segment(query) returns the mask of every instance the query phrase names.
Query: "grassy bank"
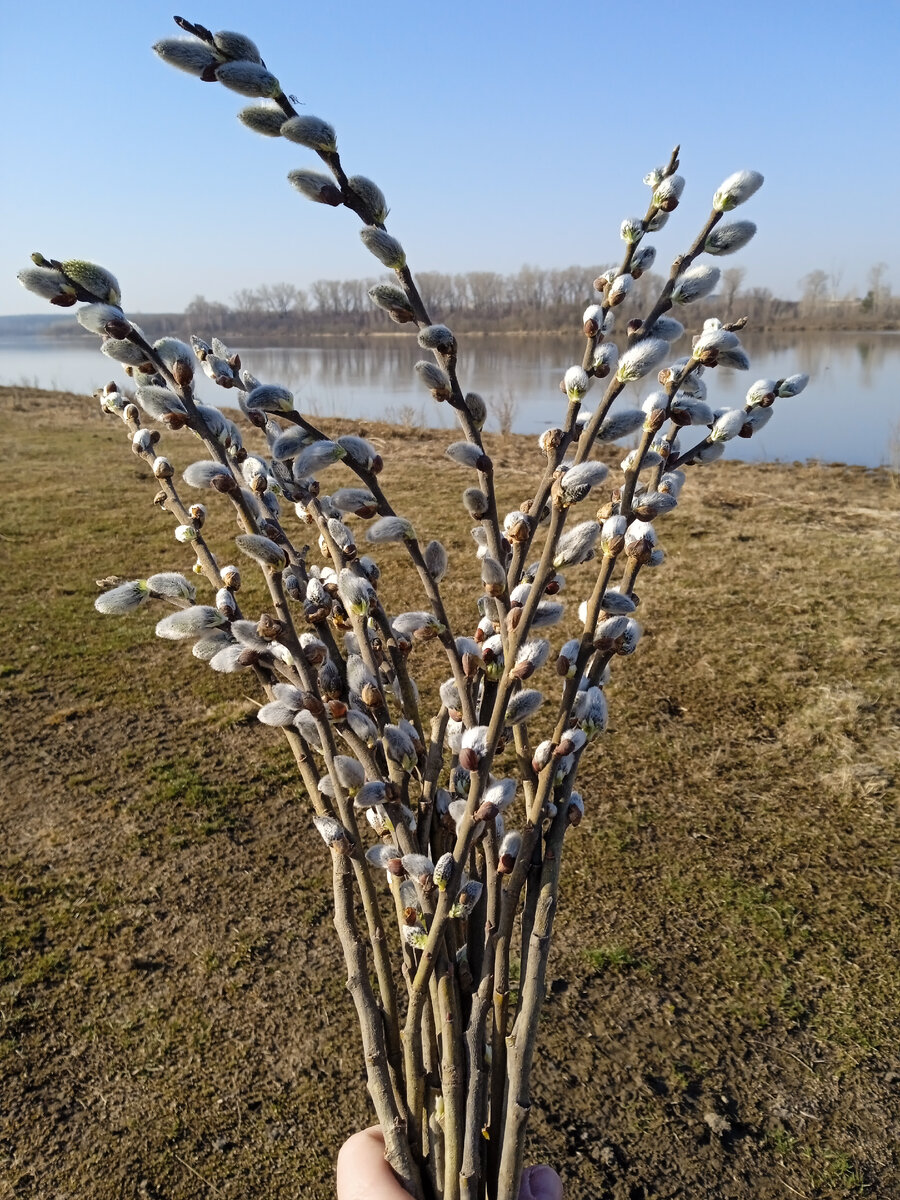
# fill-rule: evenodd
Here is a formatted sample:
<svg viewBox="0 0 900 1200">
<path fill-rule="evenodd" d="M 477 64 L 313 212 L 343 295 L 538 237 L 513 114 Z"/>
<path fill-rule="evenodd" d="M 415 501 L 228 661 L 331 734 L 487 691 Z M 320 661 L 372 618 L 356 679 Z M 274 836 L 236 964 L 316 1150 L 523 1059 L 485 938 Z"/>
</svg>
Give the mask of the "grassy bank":
<svg viewBox="0 0 900 1200">
<path fill-rule="evenodd" d="M 897 555 L 900 497 L 887 472 L 842 467 L 724 464 L 695 473 L 677 511 L 658 525 L 669 560 L 641 589 L 645 638 L 634 658 L 618 662 L 610 691 L 611 731 L 585 762 L 586 821 L 568 843 L 530 1155 L 560 1166 L 568 1200 L 769 1200 L 900 1196 L 897 918 L 898 628 Z M 283 746 L 254 719 L 257 699 L 244 676 L 217 677 L 180 646 L 153 638 L 153 612 L 119 620 L 94 613 L 95 579 L 191 567 L 191 552 L 173 541 L 171 519 L 150 503 L 156 487 L 117 423 L 82 397 L 0 388 L 4 440 L 0 670 L 2 793 L 0 844 L 0 1197 L 281 1200 L 332 1197 L 331 1163 L 346 1134 L 369 1121 L 359 1047 L 330 918 L 330 866 Z M 445 593 L 460 630 L 474 622 L 466 603 L 471 541 L 458 499 L 464 474 L 441 457 L 447 434 L 366 424 L 385 456 L 385 488 L 423 537 L 441 537 L 455 566 Z M 525 498 L 537 459 L 532 439 L 499 436 L 488 441 L 508 508 Z M 400 559 L 382 584 L 391 609 L 420 606 Z M 163 446 L 180 468 L 197 456 L 190 440 L 166 435 Z M 234 529 L 221 504 L 210 520 L 220 546 Z M 418 650 L 436 682 L 445 673 L 428 645 Z M 571 572 L 567 596 L 581 598 L 581 575 Z"/>
</svg>

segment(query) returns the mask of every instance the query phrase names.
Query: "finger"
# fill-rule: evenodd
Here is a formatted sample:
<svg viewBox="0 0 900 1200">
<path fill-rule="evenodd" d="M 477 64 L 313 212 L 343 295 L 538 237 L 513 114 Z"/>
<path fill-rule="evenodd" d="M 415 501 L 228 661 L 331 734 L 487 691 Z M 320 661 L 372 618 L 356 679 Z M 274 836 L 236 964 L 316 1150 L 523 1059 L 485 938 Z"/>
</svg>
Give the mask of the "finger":
<svg viewBox="0 0 900 1200">
<path fill-rule="evenodd" d="M 350 1137 L 340 1150 L 337 1163 L 337 1200 L 409 1200 L 408 1193 L 402 1188 L 384 1157 L 384 1141 L 380 1128 L 376 1126 L 357 1133 Z"/>
<path fill-rule="evenodd" d="M 561 1180 L 555 1171 L 547 1165 L 543 1164 L 527 1168 L 523 1173 L 520 1187 L 519 1200 L 563 1200 L 563 1190 Z"/>
</svg>

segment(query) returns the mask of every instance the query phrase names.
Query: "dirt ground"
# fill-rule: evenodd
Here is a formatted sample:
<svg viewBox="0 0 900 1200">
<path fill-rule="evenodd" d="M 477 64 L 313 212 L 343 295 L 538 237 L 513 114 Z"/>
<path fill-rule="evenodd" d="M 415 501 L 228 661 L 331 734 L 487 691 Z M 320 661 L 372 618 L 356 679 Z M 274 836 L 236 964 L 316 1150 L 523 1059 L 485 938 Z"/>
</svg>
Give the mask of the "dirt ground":
<svg viewBox="0 0 900 1200">
<path fill-rule="evenodd" d="M 561 1170 L 567 1200 L 896 1200 L 900 1195 L 900 1101 L 897 832 L 900 491 L 888 472 L 821 464 L 751 466 L 724 462 L 696 473 L 678 510 L 659 525 L 669 560 L 643 589 L 645 638 L 635 657 L 619 663 L 610 689 L 611 731 L 585 763 L 586 820 L 569 839 L 535 1089 L 529 1156 Z M 4 458 L 0 523 L 0 854 L 0 1199 L 67 1200 L 325 1200 L 333 1195 L 333 1161 L 342 1139 L 371 1120 L 339 947 L 330 922 L 330 866 L 284 745 L 258 722 L 246 679 L 216 677 L 177 645 L 153 638 L 154 615 L 103 619 L 92 609 L 96 578 L 190 567 L 190 552 L 172 541 L 170 520 L 150 504 L 155 486 L 116 423 L 83 397 L 0 388 Z M 447 435 L 368 425 L 384 452 L 386 487 L 423 536 L 443 538 L 456 565 L 446 593 L 460 626 L 472 621 L 463 574 L 471 562 L 468 523 L 457 511 L 463 473 L 440 457 Z M 511 505 L 525 496 L 536 458 L 531 439 L 498 436 L 489 446 Z M 422 648 L 424 675 L 440 670 Z"/>
</svg>

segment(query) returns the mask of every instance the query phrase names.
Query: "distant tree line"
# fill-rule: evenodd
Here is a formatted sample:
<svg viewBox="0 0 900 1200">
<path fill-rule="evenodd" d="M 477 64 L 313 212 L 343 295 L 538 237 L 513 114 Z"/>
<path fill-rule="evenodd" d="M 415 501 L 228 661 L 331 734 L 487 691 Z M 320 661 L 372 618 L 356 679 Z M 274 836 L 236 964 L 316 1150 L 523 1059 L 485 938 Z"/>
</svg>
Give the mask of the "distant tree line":
<svg viewBox="0 0 900 1200">
<path fill-rule="evenodd" d="M 289 342 L 310 334 L 352 334 L 391 331 L 398 329 L 368 296 L 369 287 L 394 276 L 342 280 L 318 279 L 304 289 L 286 281 L 238 290 L 227 303 L 197 295 L 182 313 L 142 317 L 147 333 L 192 332 L 229 338 Z M 420 272 L 416 279 L 431 314 L 458 332 L 541 332 L 570 331 L 584 307 L 601 299 L 591 283 L 612 264 L 547 269 L 527 264 L 511 275 L 482 270 L 462 273 Z M 900 328 L 900 301 L 892 296 L 885 263 L 876 263 L 868 273 L 868 292 L 861 298 L 841 291 L 841 272 L 812 271 L 800 280 L 801 300 L 782 300 L 765 287 L 743 288 L 746 272 L 744 267 L 724 267 L 717 293 L 681 315 L 693 329 L 711 314 L 729 321 L 745 315 L 754 329 Z M 663 284 L 663 276 L 649 271 L 637 279 L 621 310 L 620 324 L 648 310 Z"/>
</svg>

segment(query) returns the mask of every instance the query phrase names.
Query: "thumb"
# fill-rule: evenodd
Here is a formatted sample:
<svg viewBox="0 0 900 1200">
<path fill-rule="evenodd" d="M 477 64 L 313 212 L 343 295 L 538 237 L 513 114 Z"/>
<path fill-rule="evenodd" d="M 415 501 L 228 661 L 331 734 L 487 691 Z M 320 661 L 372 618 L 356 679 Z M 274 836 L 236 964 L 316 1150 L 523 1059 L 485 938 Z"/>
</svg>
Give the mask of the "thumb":
<svg viewBox="0 0 900 1200">
<path fill-rule="evenodd" d="M 523 1173 L 520 1187 L 519 1200 L 562 1200 L 563 1194 L 562 1183 L 556 1171 L 544 1164 L 526 1168 Z"/>
</svg>

